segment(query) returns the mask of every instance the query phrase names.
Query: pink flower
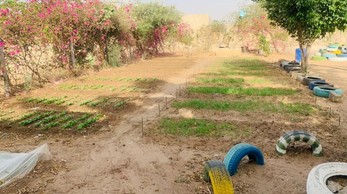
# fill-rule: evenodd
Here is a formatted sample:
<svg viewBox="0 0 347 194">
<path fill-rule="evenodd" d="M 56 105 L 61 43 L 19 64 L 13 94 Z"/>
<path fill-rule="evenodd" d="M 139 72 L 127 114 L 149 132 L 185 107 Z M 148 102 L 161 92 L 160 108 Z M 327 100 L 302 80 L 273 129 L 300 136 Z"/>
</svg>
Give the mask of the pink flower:
<svg viewBox="0 0 347 194">
<path fill-rule="evenodd" d="M 0 42 L 0 47 L 5 47 L 5 42 L 1 41 Z"/>
</svg>

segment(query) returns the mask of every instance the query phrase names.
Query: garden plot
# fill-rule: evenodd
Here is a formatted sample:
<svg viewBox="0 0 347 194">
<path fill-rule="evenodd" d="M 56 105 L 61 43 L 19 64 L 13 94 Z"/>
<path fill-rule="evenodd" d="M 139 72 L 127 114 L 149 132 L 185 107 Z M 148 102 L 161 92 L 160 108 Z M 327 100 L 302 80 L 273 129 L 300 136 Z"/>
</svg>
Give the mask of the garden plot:
<svg viewBox="0 0 347 194">
<path fill-rule="evenodd" d="M 83 113 L 72 112 L 62 111 L 35 111 L 25 114 L 17 119 L 12 120 L 8 120 L 1 123 L 2 127 L 11 125 L 14 129 L 15 127 L 17 132 L 22 130 L 29 133 L 33 133 L 39 131 L 43 132 L 44 131 L 56 132 L 71 131 L 83 131 L 93 126 L 97 121 L 101 120 L 103 116 L 99 114 Z"/>
<path fill-rule="evenodd" d="M 205 160 L 194 158 L 189 161 L 190 170 L 182 171 L 177 181 L 183 184 L 187 183 L 192 184 L 197 182 L 205 184 L 202 180 L 197 178 L 198 174 L 202 172 L 203 162 L 212 159 L 222 159 L 231 146 L 241 142 L 251 143 L 261 148 L 268 163 L 264 168 L 258 169 L 255 164 L 249 166 L 241 164 L 242 168 L 232 179 L 235 188 L 238 193 L 266 193 L 270 191 L 261 186 L 267 183 L 261 181 L 265 178 L 276 176 L 286 180 L 285 184 L 291 184 L 296 185 L 296 189 L 292 190 L 284 186 L 284 182 L 280 180 L 271 180 L 271 187 L 284 187 L 279 192 L 305 193 L 305 175 L 301 179 L 296 176 L 291 176 L 291 172 L 300 164 L 300 169 L 304 169 L 305 173 L 311 169 L 312 164 L 333 160 L 342 160 L 345 146 L 344 139 L 338 135 L 337 121 L 329 117 L 327 112 L 315 104 L 313 98 L 290 80 L 286 75 L 281 73 L 273 66 L 262 61 L 261 60 L 230 60 L 221 64 L 218 69 L 214 68 L 212 72 L 198 75 L 188 85 L 178 98 L 174 99 L 159 121 L 152 123 L 150 130 L 146 131 L 146 140 L 167 146 L 179 145 L 187 149 L 193 148 L 200 151 Z M 313 156 L 309 146 L 301 143 L 290 144 L 287 156 L 279 157 L 274 150 L 277 141 L 285 132 L 299 129 L 309 131 L 318 137 L 323 145 L 324 153 L 323 157 L 318 158 Z M 197 193 L 206 193 L 203 188 Z M 282 166 L 279 173 L 278 165 Z M 339 146 L 337 142 L 344 144 Z M 282 174 L 288 174 L 285 178 Z"/>
<path fill-rule="evenodd" d="M 118 122 L 121 115 L 134 109 L 132 101 L 136 100 L 138 96 L 154 89 L 161 83 L 158 79 L 154 78 L 130 77 L 124 77 L 116 76 L 116 78 L 108 77 L 101 77 L 81 78 L 82 82 L 73 80 L 51 87 L 45 89 L 45 93 L 50 95 L 42 96 L 43 92 L 33 91 L 32 95 L 27 95 L 24 97 L 19 97 L 12 101 L 14 108 L 12 116 L 9 113 L 1 115 L 2 125 L 3 128 L 11 128 L 14 126 L 21 128 L 34 128 L 35 130 L 19 130 L 19 131 L 32 133 L 36 130 L 41 132 L 56 130 L 62 132 L 75 131 L 84 132 L 86 128 L 91 129 L 95 129 L 95 123 L 106 124 L 104 123 L 114 124 Z M 27 120 L 16 122 L 23 117 L 30 116 L 35 113 L 26 114 L 28 109 L 34 109 L 38 111 L 51 110 L 41 114 L 37 114 Z M 71 114 L 64 115 L 59 115 L 58 112 L 71 112 Z M 79 119 L 72 113 L 82 114 Z M 63 118 L 58 122 L 57 118 Z M 70 130 L 59 130 L 61 129 L 72 129 Z M 88 130 L 92 132 L 97 130 Z"/>
</svg>

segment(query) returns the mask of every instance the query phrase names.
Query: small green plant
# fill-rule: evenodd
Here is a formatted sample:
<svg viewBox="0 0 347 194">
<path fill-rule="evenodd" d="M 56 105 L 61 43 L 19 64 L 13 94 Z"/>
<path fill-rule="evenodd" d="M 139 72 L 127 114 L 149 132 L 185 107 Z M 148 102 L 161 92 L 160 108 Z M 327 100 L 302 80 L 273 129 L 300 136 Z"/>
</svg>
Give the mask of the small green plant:
<svg viewBox="0 0 347 194">
<path fill-rule="evenodd" d="M 24 120 L 36 115 L 40 113 L 36 111 L 33 112 L 29 113 L 28 113 L 24 115 L 17 120 L 18 121 Z"/>
<path fill-rule="evenodd" d="M 119 101 L 121 102 L 116 102 L 114 105 L 115 108 L 119 108 L 123 107 L 126 103 L 126 101 Z"/>
<path fill-rule="evenodd" d="M 24 121 L 20 122 L 20 125 L 25 126 L 29 125 L 48 116 L 54 113 L 54 111 L 49 111 L 51 112 L 41 113 L 39 114 L 34 117 Z"/>
<path fill-rule="evenodd" d="M 81 130 L 91 125 L 99 120 L 102 116 L 100 115 L 95 115 L 97 116 L 88 119 L 82 123 L 81 123 L 77 126 L 77 130 Z"/>
<path fill-rule="evenodd" d="M 81 104 L 80 102 L 80 106 L 82 106 L 87 105 L 93 101 L 94 100 L 86 100 L 87 101 L 83 101 Z"/>
<path fill-rule="evenodd" d="M 62 123 L 64 123 L 71 120 L 72 118 L 73 120 L 73 116 L 69 115 L 65 115 L 63 118 L 58 121 L 56 121 L 48 123 L 44 126 L 44 130 L 46 130 L 57 126 Z"/>
<path fill-rule="evenodd" d="M 75 125 L 84 120 L 90 117 L 92 115 L 88 114 L 85 114 L 80 117 L 74 120 L 70 121 L 67 123 L 63 125 L 64 130 L 65 129 L 74 127 Z"/>
<path fill-rule="evenodd" d="M 189 93 L 193 93 L 214 94 L 219 94 L 236 95 L 257 96 L 276 96 L 293 95 L 299 92 L 297 90 L 281 88 L 253 88 L 233 87 L 234 88 L 226 87 L 188 87 L 187 90 Z"/>
<path fill-rule="evenodd" d="M 88 104 L 90 106 L 95 107 L 99 105 L 107 102 L 109 100 L 106 98 L 101 99 L 96 101 L 93 101 Z"/>
<path fill-rule="evenodd" d="M 34 124 L 35 127 L 38 127 L 48 123 L 52 121 L 56 120 L 56 119 L 66 115 L 68 113 L 65 111 L 63 112 L 58 114 L 52 115 L 49 116 L 45 118 Z"/>
</svg>

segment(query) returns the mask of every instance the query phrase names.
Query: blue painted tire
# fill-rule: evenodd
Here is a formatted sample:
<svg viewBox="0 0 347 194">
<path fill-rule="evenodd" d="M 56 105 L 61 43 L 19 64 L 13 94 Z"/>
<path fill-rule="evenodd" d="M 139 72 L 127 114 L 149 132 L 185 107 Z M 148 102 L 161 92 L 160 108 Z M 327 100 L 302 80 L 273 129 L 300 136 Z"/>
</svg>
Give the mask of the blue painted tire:
<svg viewBox="0 0 347 194">
<path fill-rule="evenodd" d="M 226 155 L 224 159 L 224 163 L 230 175 L 231 176 L 235 175 L 237 171 L 240 161 L 247 155 L 250 160 L 255 160 L 258 165 L 264 165 L 265 163 L 263 154 L 259 148 L 253 145 L 245 143 L 241 143 L 232 147 Z"/>
<path fill-rule="evenodd" d="M 343 90 L 332 87 L 322 86 L 317 86 L 315 87 L 314 87 L 313 91 L 314 95 L 319 96 L 317 97 L 329 98 L 331 92 L 333 92 L 337 94 L 338 95 L 343 95 Z"/>
<path fill-rule="evenodd" d="M 333 87 L 335 86 L 324 81 L 311 81 L 309 85 L 309 89 L 312 90 L 313 90 L 314 87 L 319 86 L 326 86 Z"/>
<path fill-rule="evenodd" d="M 340 54 L 338 55 L 336 56 L 338 57 L 347 57 L 347 54 Z"/>
<path fill-rule="evenodd" d="M 322 55 L 324 57 L 330 59 L 328 58 L 333 58 L 337 57 L 336 54 L 326 53 Z"/>
</svg>

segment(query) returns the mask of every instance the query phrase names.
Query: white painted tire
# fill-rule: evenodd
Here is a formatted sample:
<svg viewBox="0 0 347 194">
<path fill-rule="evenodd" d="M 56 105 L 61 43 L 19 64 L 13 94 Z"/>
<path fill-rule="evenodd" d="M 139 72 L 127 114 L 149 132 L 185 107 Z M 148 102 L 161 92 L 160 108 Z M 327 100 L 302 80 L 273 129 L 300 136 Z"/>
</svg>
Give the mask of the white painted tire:
<svg viewBox="0 0 347 194">
<path fill-rule="evenodd" d="M 327 180 L 331 177 L 336 176 L 347 176 L 347 163 L 337 162 L 330 162 L 332 163 L 327 163 L 321 164 L 313 168 L 310 172 L 308 176 L 307 183 L 307 194 L 334 194 L 328 188 L 326 184 Z"/>
<path fill-rule="evenodd" d="M 337 51 L 339 49 L 337 48 L 327 48 L 327 51 L 332 52 Z"/>
</svg>

